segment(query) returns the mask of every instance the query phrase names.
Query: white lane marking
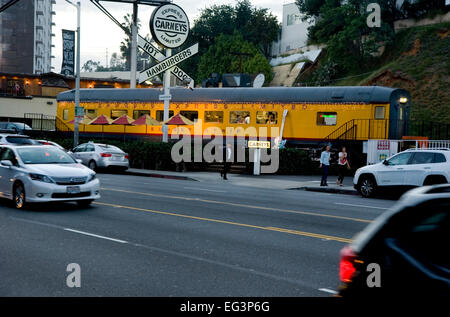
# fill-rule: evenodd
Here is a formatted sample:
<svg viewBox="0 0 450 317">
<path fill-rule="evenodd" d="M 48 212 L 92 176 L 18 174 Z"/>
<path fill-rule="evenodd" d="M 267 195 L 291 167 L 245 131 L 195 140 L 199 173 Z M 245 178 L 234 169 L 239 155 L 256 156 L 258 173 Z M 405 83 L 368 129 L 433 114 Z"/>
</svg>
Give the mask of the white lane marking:
<svg viewBox="0 0 450 317">
<path fill-rule="evenodd" d="M 317 289 L 320 291 L 333 294 L 337 294 L 339 292 L 330 289 L 324 288 L 319 288 L 321 289 Z"/>
<path fill-rule="evenodd" d="M 104 236 L 94 234 L 82 231 L 72 229 L 68 228 L 64 228 L 65 231 L 68 231 L 81 234 L 98 238 L 103 239 L 104 239 L 116 242 L 126 244 L 124 243 L 128 243 L 127 241 L 116 239 Z"/>
<path fill-rule="evenodd" d="M 216 190 L 206 189 L 195 187 L 184 187 L 182 188 L 187 189 L 198 190 L 202 191 L 217 192 L 224 193 L 227 191 L 220 190 Z"/>
<path fill-rule="evenodd" d="M 353 204 L 343 203 L 336 203 L 334 204 L 341 205 L 352 206 L 356 207 L 371 208 L 376 209 L 387 210 L 388 208 L 372 206 L 364 205 Z"/>
</svg>

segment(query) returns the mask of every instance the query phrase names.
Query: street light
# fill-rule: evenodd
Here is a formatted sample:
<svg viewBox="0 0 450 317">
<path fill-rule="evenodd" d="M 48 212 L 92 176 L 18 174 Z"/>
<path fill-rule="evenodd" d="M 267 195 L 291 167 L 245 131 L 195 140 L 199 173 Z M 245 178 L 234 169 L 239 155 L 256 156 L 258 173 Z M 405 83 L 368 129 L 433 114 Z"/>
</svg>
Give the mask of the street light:
<svg viewBox="0 0 450 317">
<path fill-rule="evenodd" d="M 77 8 L 77 40 L 76 63 L 76 79 L 75 102 L 75 109 L 74 132 L 74 147 L 78 146 L 79 138 L 79 124 L 78 120 L 80 99 L 80 16 L 81 10 L 80 1 L 75 4 L 69 0 L 65 1 Z"/>
</svg>

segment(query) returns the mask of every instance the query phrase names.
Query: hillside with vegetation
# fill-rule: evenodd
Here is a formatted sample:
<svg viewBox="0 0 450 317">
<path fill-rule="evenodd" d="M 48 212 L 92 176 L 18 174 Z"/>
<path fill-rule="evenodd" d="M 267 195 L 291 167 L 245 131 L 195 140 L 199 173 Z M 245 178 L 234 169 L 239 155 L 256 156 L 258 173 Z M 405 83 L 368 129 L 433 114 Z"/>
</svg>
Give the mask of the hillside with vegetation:
<svg viewBox="0 0 450 317">
<path fill-rule="evenodd" d="M 398 8 L 389 6 L 389 0 L 380 0 L 383 18 L 380 28 L 369 28 L 366 23 L 367 15 L 358 13 L 364 11 L 366 1 L 349 0 L 345 5 L 337 0 L 297 0 L 300 10 L 309 18 L 316 18 L 319 22 L 308 30 L 309 41 L 313 44 L 321 43 L 327 46 L 319 61 L 299 76 L 296 81 L 297 85 L 310 86 L 378 85 L 408 89 L 412 96 L 411 119 L 448 124 L 450 119 L 450 23 L 445 23 L 408 28 L 395 34 L 393 25 L 396 20 L 404 18 L 418 19 L 448 12 L 448 7 L 442 6 L 443 1 L 438 0 L 426 1 L 420 0 L 413 6 Z"/>
</svg>

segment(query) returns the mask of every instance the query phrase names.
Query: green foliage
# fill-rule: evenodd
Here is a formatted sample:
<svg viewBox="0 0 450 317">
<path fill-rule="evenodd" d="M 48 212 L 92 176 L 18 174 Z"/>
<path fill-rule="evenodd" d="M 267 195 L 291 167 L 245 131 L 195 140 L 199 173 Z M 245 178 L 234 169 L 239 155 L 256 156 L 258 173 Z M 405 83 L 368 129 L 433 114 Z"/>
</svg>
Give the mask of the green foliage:
<svg viewBox="0 0 450 317">
<path fill-rule="evenodd" d="M 239 57 L 229 53 L 235 52 L 251 54 L 251 56 L 242 56 L 242 72 L 245 73 L 253 74 L 261 72 L 266 76 L 266 81 L 270 82 L 273 77 L 273 71 L 268 61 L 252 43 L 245 41 L 242 35 L 236 31 L 232 36 L 222 34 L 217 37 L 213 45 L 211 45 L 208 51 L 201 57 L 198 68 L 198 79 L 201 80 L 208 78 L 212 72 L 221 74 L 226 73 L 236 73 L 240 71 L 240 62 Z"/>
<path fill-rule="evenodd" d="M 201 80 L 208 78 L 210 74 L 204 77 L 198 75 L 198 66 L 203 55 L 207 53 L 209 49 L 215 42 L 218 36 L 222 34 L 227 35 L 233 35 L 236 31 L 242 36 L 244 40 L 253 44 L 264 56 L 269 57 L 270 49 L 273 42 L 278 39 L 280 28 L 277 18 L 266 9 L 253 7 L 249 0 L 238 0 L 235 5 L 213 5 L 202 10 L 199 17 L 195 21 L 191 30 L 191 34 L 186 45 L 190 45 L 199 42 L 199 53 L 180 65 L 187 73 L 194 75 Z M 235 59 L 239 59 L 236 55 Z"/>
</svg>

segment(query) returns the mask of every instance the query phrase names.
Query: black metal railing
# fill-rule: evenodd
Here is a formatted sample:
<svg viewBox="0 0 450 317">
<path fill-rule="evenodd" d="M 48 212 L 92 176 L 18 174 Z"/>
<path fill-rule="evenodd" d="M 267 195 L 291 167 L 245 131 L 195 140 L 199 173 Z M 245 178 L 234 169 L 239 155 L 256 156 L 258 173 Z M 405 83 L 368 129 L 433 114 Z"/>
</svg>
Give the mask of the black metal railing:
<svg viewBox="0 0 450 317">
<path fill-rule="evenodd" d="M 450 140 L 450 124 L 448 123 L 419 120 L 410 120 L 409 124 L 406 130 L 404 135 L 413 136 L 418 136 L 427 137 L 431 140 Z"/>
<path fill-rule="evenodd" d="M 29 124 L 32 128 L 33 130 L 42 131 L 51 131 L 55 130 L 56 126 L 56 116 L 40 114 L 41 113 L 24 113 L 24 118 Z"/>
<path fill-rule="evenodd" d="M 352 119 L 345 123 L 339 127 L 334 131 L 324 138 L 323 142 L 328 142 L 334 140 L 357 140 L 380 139 L 387 139 L 389 131 L 388 120 L 378 119 Z"/>
<path fill-rule="evenodd" d="M 70 126 L 58 117 L 56 117 L 55 124 L 56 131 L 65 132 L 72 132 L 73 130 Z"/>
</svg>

